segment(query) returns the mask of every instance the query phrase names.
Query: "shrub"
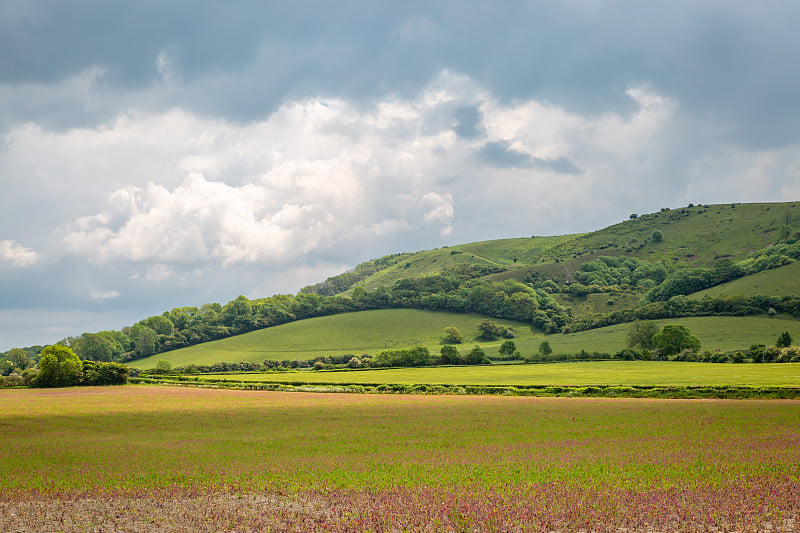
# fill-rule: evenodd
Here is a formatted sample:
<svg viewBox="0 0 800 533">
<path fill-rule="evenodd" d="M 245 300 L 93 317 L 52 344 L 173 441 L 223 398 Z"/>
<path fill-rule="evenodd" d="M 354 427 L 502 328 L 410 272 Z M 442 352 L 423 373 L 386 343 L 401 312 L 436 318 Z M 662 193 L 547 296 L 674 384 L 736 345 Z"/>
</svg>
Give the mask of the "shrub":
<svg viewBox="0 0 800 533">
<path fill-rule="evenodd" d="M 443 342 L 446 344 L 461 344 L 464 340 L 463 334 L 455 327 L 449 326 L 444 329 L 445 334 L 444 335 Z"/>
<path fill-rule="evenodd" d="M 785 348 L 791 346 L 792 342 L 792 338 L 789 332 L 785 331 L 780 334 L 776 343 L 776 346 L 780 348 Z"/>
</svg>

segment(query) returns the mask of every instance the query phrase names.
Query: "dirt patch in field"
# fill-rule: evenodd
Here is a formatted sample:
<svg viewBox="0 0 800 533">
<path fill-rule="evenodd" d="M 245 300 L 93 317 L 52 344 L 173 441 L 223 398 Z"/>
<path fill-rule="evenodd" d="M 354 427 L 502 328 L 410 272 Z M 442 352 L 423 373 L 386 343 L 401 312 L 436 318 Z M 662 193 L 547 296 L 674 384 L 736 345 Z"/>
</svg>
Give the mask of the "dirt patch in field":
<svg viewBox="0 0 800 533">
<path fill-rule="evenodd" d="M 17 533 L 38 532 L 112 532 L 277 531 L 310 532 L 410 531 L 441 532 L 463 531 L 642 532 L 799 531 L 797 489 L 779 482 L 772 486 L 772 496 L 767 496 L 756 486 L 722 489 L 666 489 L 641 492 L 629 491 L 602 492 L 573 486 L 510 487 L 491 491 L 465 487 L 363 491 L 332 490 L 291 495 L 217 494 L 198 495 L 114 496 L 109 497 L 0 500 L 0 531 Z"/>
</svg>

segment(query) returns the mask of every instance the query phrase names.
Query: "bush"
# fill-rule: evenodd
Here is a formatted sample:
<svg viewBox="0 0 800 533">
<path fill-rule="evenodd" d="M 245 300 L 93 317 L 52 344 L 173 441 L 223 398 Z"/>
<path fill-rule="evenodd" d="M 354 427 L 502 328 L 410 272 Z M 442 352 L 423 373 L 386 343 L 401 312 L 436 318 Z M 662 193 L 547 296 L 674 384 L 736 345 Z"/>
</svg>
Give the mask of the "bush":
<svg viewBox="0 0 800 533">
<path fill-rule="evenodd" d="M 461 357 L 456 347 L 451 345 L 446 345 L 442 347 L 440 354 L 441 356 L 440 360 L 441 364 L 461 364 Z"/>
<path fill-rule="evenodd" d="M 775 345 L 780 348 L 785 348 L 791 346 L 792 342 L 792 338 L 789 332 L 785 331 L 779 335 L 778 339 Z"/>
<path fill-rule="evenodd" d="M 443 342 L 446 344 L 461 344 L 464 340 L 463 334 L 455 327 L 450 326 L 445 328 L 444 333 Z"/>
<path fill-rule="evenodd" d="M 464 358 L 464 363 L 470 365 L 489 363 L 488 357 L 486 355 L 485 351 L 476 345 Z"/>
</svg>

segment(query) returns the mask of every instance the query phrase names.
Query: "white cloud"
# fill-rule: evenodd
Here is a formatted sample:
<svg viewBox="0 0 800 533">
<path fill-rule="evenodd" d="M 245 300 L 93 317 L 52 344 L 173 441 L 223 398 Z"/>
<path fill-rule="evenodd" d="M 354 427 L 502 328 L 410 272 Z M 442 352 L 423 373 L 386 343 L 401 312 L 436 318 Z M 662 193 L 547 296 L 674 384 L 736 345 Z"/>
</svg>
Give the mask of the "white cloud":
<svg viewBox="0 0 800 533">
<path fill-rule="evenodd" d="M 39 260 L 39 254 L 32 249 L 23 246 L 12 240 L 0 240 L 0 264 L 5 264 L 14 267 L 23 267 L 31 265 L 35 263 Z"/>
<path fill-rule="evenodd" d="M 103 301 L 116 298 L 120 296 L 120 292 L 113 290 L 93 290 L 90 295 L 93 300 L 99 301 Z"/>
<path fill-rule="evenodd" d="M 167 265 L 163 264 L 157 264 L 150 267 L 148 267 L 146 272 L 145 277 L 148 281 L 161 281 L 169 278 L 173 273 L 173 269 Z"/>
<path fill-rule="evenodd" d="M 747 200 L 779 199 L 797 186 L 773 177 L 800 165 L 797 147 L 784 148 L 780 153 L 747 151 L 732 147 L 703 154 L 678 154 L 697 135 L 719 135 L 719 128 L 681 114 L 679 103 L 646 85 L 629 86 L 624 93 L 634 108 L 626 113 L 583 114 L 537 99 L 503 102 L 466 76 L 443 70 L 414 99 L 389 95 L 365 107 L 343 99 L 318 97 L 286 102 L 266 119 L 243 124 L 204 117 L 177 108 L 163 113 L 125 112 L 103 127 L 48 132 L 31 123 L 14 129 L 0 161 L 0 174 L 25 178 L 31 191 L 52 195 L 52 218 L 68 205 L 70 212 L 57 221 L 58 244 L 70 254 L 100 264 L 121 260 L 133 263 L 128 270 L 147 280 L 182 279 L 199 267 L 204 273 L 234 265 L 259 265 L 277 269 L 310 261 L 341 263 L 344 251 L 374 249 L 391 251 L 439 246 L 444 238 L 469 240 L 528 233 L 543 234 L 585 230 L 618 219 L 618 212 L 641 211 L 685 200 L 708 202 L 730 182 L 753 194 Z M 474 109 L 474 135 L 457 135 L 459 110 Z M 484 156 L 487 145 L 495 150 L 495 161 Z M 504 149 L 513 163 L 501 165 Z M 168 68 L 168 54 L 158 62 Z"/>
</svg>

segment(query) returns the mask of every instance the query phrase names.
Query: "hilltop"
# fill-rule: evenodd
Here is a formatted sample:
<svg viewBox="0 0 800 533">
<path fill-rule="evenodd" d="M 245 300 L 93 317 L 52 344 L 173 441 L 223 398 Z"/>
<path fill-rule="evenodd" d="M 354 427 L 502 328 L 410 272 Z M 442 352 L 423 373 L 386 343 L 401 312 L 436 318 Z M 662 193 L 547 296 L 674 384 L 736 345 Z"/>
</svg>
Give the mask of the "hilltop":
<svg viewBox="0 0 800 533">
<path fill-rule="evenodd" d="M 303 336 L 301 320 L 358 312 L 368 313 L 386 309 L 415 309 L 423 312 L 470 313 L 526 325 L 530 346 L 536 336 L 574 333 L 642 319 L 730 315 L 800 317 L 797 275 L 800 252 L 800 208 L 797 203 L 746 204 L 694 205 L 647 214 L 631 214 L 626 221 L 593 232 L 558 236 L 530 236 L 462 244 L 413 253 L 403 252 L 367 261 L 346 272 L 302 289 L 297 295 L 279 295 L 252 300 L 241 296 L 224 305 L 215 303 L 197 307 L 178 307 L 118 331 L 88 333 L 62 340 L 84 358 L 131 363 L 171 351 L 181 361 L 192 359 L 185 354 L 201 354 L 204 362 L 219 356 L 244 361 L 249 355 L 232 356 L 233 347 L 257 342 L 235 337 L 294 322 L 295 334 Z M 354 341 L 352 348 L 378 350 L 382 345 L 373 338 Z M 258 357 L 281 352 L 275 345 L 257 349 Z M 433 347 L 432 335 L 427 332 L 419 343 Z M 275 344 L 274 334 L 258 342 Z M 351 320 L 341 328 L 359 328 Z M 400 334 L 395 342 L 415 336 Z M 426 321 L 414 319 L 412 326 Z"/>
</svg>

